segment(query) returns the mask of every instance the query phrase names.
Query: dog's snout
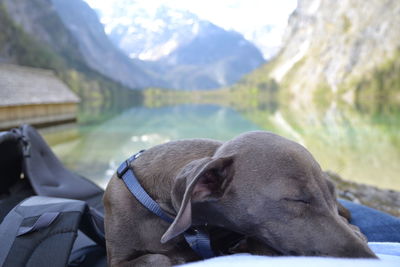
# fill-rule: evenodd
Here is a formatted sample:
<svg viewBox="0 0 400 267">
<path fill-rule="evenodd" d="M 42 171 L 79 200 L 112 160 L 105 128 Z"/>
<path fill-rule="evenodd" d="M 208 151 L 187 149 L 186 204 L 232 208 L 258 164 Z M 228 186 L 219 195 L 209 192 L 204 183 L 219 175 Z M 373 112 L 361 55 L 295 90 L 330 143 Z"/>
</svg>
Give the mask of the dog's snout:
<svg viewBox="0 0 400 267">
<path fill-rule="evenodd" d="M 366 239 L 362 239 L 359 235 L 363 234 L 356 232 L 352 228 L 340 221 L 339 226 L 336 230 L 334 239 L 336 239 L 336 241 L 327 246 L 327 251 L 330 252 L 325 255 L 330 256 L 348 258 L 378 258 L 374 253 L 369 247 L 366 241 Z"/>
<path fill-rule="evenodd" d="M 363 252 L 359 254 L 359 258 L 373 258 L 378 259 L 378 258 L 373 252 L 369 250 L 370 251 L 361 251 Z"/>
<path fill-rule="evenodd" d="M 346 223 L 335 216 L 327 216 L 311 221 L 304 225 L 304 231 L 300 232 L 296 231 L 291 232 L 291 236 L 296 238 L 290 240 L 284 239 L 280 239 L 277 243 L 281 244 L 280 249 L 283 253 L 283 255 L 298 256 L 317 256 L 328 257 L 351 258 L 377 258 L 373 251 L 369 247 L 365 239 L 360 238 L 357 232 Z M 291 230 L 286 228 L 286 232 Z"/>
<path fill-rule="evenodd" d="M 377 257 L 371 249 L 365 244 L 361 243 L 357 245 L 356 245 L 353 243 L 349 243 L 345 248 L 343 253 L 340 254 L 343 255 L 339 257 L 359 258 L 377 258 Z"/>
<path fill-rule="evenodd" d="M 328 257 L 351 258 L 378 258 L 374 253 L 368 246 L 363 244 L 358 244 L 350 243 L 346 246 L 340 246 L 331 248 L 327 250 L 317 250 L 319 249 L 308 250 L 301 252 L 291 250 L 287 252 L 287 255 L 296 256 L 317 256 Z"/>
</svg>

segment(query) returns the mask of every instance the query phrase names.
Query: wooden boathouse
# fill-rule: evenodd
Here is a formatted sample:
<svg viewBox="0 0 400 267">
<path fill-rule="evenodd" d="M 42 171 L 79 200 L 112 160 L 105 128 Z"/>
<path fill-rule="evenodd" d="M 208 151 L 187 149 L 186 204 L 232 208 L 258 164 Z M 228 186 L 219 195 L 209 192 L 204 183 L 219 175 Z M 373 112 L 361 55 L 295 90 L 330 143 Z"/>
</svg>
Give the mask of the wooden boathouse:
<svg viewBox="0 0 400 267">
<path fill-rule="evenodd" d="M 27 123 L 37 126 L 44 126 L 76 121 L 77 113 L 77 106 L 79 102 L 79 98 L 60 80 L 56 77 L 52 71 L 48 70 L 26 67 L 8 64 L 0 64 L 0 130 L 4 130 L 18 126 L 23 123 Z"/>
</svg>

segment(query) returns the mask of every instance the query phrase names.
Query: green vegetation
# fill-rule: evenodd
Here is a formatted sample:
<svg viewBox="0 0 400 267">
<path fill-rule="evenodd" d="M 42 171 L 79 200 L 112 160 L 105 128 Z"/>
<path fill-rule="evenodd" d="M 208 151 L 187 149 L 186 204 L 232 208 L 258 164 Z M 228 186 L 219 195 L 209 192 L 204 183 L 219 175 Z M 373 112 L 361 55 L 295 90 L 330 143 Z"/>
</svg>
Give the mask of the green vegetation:
<svg viewBox="0 0 400 267">
<path fill-rule="evenodd" d="M 271 110 L 269 111 L 276 109 L 277 101 L 282 90 L 280 90 L 280 85 L 273 79 L 269 75 L 272 69 L 274 69 L 278 62 L 277 63 L 277 58 L 262 66 L 256 70 L 242 78 L 240 81 L 227 90 L 229 92 L 232 105 L 238 110 L 252 109 Z"/>
<path fill-rule="evenodd" d="M 331 88 L 328 84 L 327 82 L 321 82 L 316 88 L 313 95 L 313 101 L 317 106 L 318 108 L 323 109 L 329 106 L 329 105 L 334 98 L 334 95 Z"/>
<path fill-rule="evenodd" d="M 371 109 L 367 107 L 369 105 L 374 108 L 378 108 L 380 112 L 385 109 L 385 105 L 392 103 L 398 103 L 400 100 L 400 50 L 397 50 L 393 57 L 374 69 L 371 73 L 366 73 L 359 81 L 355 83 L 355 95 L 357 105 L 363 105 L 365 109 Z"/>
<path fill-rule="evenodd" d="M 248 91 L 248 88 L 258 88 L 260 84 L 263 84 L 264 89 L 267 90 L 271 81 L 269 74 L 271 70 L 275 68 L 277 64 L 278 63 L 276 59 L 265 64 L 249 74 L 245 75 L 241 80 L 231 87 L 232 91 L 238 91 L 243 90 Z"/>
<path fill-rule="evenodd" d="M 89 68 L 82 60 L 80 54 L 75 49 L 62 44 L 61 40 L 70 37 L 60 34 L 64 31 L 57 30 L 57 25 L 61 27 L 61 23 L 58 17 L 53 16 L 47 17 L 40 22 L 47 27 L 51 27 L 50 33 L 54 34 L 55 40 L 60 40 L 56 45 L 58 52 L 48 45 L 42 43 L 26 33 L 17 25 L 13 21 L 9 16 L 4 6 L 0 3 L 0 57 L 9 58 L 16 64 L 32 67 L 50 69 L 76 93 L 80 96 L 82 102 L 91 102 L 91 106 L 95 107 L 97 106 L 100 110 L 111 103 L 121 103 L 121 106 L 130 106 L 142 102 L 142 95 L 140 91 L 136 91 L 129 89 Z M 91 120 L 84 116 L 82 120 Z M 51 24 L 46 20 L 50 18 Z"/>
<path fill-rule="evenodd" d="M 63 68 L 65 64 L 62 58 L 54 53 L 48 48 L 42 45 L 24 32 L 19 26 L 15 25 L 7 13 L 3 4 L 0 4 L 0 55 L 11 56 L 18 64 L 41 68 L 47 68 L 55 70 Z"/>
<path fill-rule="evenodd" d="M 143 104 L 147 107 L 155 108 L 165 106 L 181 104 L 190 103 L 196 103 L 196 99 L 204 99 L 200 97 L 201 91 L 191 91 L 175 90 L 171 90 L 159 88 L 147 88 L 143 93 L 144 99 Z"/>
<path fill-rule="evenodd" d="M 343 25 L 343 33 L 347 33 L 350 30 L 351 26 L 351 22 L 348 16 L 344 15 L 342 15 Z"/>
</svg>

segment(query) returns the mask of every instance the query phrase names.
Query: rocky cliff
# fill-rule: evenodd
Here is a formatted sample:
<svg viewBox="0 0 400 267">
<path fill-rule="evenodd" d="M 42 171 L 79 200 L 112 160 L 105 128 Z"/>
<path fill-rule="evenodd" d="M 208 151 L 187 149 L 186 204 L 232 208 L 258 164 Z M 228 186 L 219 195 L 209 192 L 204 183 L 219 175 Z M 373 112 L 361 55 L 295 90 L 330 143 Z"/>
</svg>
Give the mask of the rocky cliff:
<svg viewBox="0 0 400 267">
<path fill-rule="evenodd" d="M 384 98 L 390 101 L 395 99 L 399 100 L 400 82 L 400 2 L 396 0 L 345 0 L 340 2 L 329 0 L 299 0 L 297 9 L 290 17 L 283 48 L 276 58 L 243 80 L 242 83 L 254 85 L 275 81 L 286 96 L 303 106 L 316 98 L 327 98 L 331 99 L 338 97 L 352 103 L 361 98 L 375 99 Z"/>
<path fill-rule="evenodd" d="M 20 65 L 50 69 L 84 100 L 94 100 L 100 104 L 108 101 L 113 98 L 129 99 L 130 101 L 134 98 L 139 100 L 141 96 L 140 92 L 130 90 L 122 85 L 114 79 L 108 77 L 91 68 L 85 60 L 79 47 L 79 43 L 70 31 L 67 29 L 55 10 L 50 0 L 20 0 L 16 1 L 4 0 L 0 0 L 0 62 L 12 63 Z"/>
<path fill-rule="evenodd" d="M 145 68 L 138 66 L 139 62 L 136 62 L 128 57 L 113 44 L 105 34 L 103 25 L 101 24 L 97 15 L 88 5 L 87 3 L 81 0 L 52 0 L 55 10 L 71 34 L 76 38 L 79 49 L 85 60 L 90 67 L 111 78 L 131 88 L 142 88 L 150 86 L 165 86 L 161 79 L 151 75 Z"/>
<path fill-rule="evenodd" d="M 80 0 L 62 1 L 64 0 L 41 0 L 23 1 L 1 0 L 8 14 L 13 20 L 23 31 L 32 36 L 37 40 L 46 44 L 59 54 L 68 57 L 69 61 L 76 65 L 87 65 L 91 68 L 112 79 L 122 84 L 131 88 L 142 88 L 151 85 L 158 85 L 154 79 L 127 57 L 112 44 L 106 36 L 102 25 L 99 21 L 94 11 L 84 2 Z"/>
<path fill-rule="evenodd" d="M 69 61 L 76 65 L 84 64 L 81 52 L 77 49 L 78 44 L 74 37 L 64 26 L 54 9 L 49 0 L 37 0 L 25 1 L 0 0 L 0 4 L 2 9 L 2 54 L 3 61 L 10 61 L 14 63 L 27 63 L 24 57 L 35 54 L 44 54 L 37 51 L 20 51 L 16 54 L 16 50 L 23 47 L 27 49 L 34 48 L 32 42 L 44 49 L 48 48 L 52 50 L 49 54 L 53 52 L 61 56 L 67 56 Z"/>
</svg>

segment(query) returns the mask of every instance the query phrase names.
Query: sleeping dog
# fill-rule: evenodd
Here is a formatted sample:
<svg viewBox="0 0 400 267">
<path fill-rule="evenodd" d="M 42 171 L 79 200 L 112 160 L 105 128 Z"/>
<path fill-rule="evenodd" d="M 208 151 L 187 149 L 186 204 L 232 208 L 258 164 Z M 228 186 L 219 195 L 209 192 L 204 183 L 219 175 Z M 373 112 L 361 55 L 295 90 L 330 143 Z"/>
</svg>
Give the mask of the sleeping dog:
<svg viewBox="0 0 400 267">
<path fill-rule="evenodd" d="M 108 186 L 104 197 L 105 211 L 105 225 L 108 260 L 110 266 L 169 266 L 201 259 L 188 245 L 182 234 L 194 226 L 201 226 L 209 232 L 213 250 L 226 254 L 240 252 L 246 252 L 259 255 L 293 255 L 376 258 L 367 245 L 366 240 L 357 227 L 350 225 L 346 219 L 346 210 L 337 203 L 334 187 L 311 154 L 302 146 L 297 143 L 269 132 L 256 131 L 245 133 L 225 143 L 206 139 L 194 139 L 169 142 L 148 149 L 130 163 L 130 167 L 144 191 L 155 201 L 166 215 L 173 219 L 171 223 L 167 222 L 142 205 L 117 175 L 113 176 Z M 238 237 L 237 242 L 230 244 L 225 243 L 233 236 Z"/>
</svg>

